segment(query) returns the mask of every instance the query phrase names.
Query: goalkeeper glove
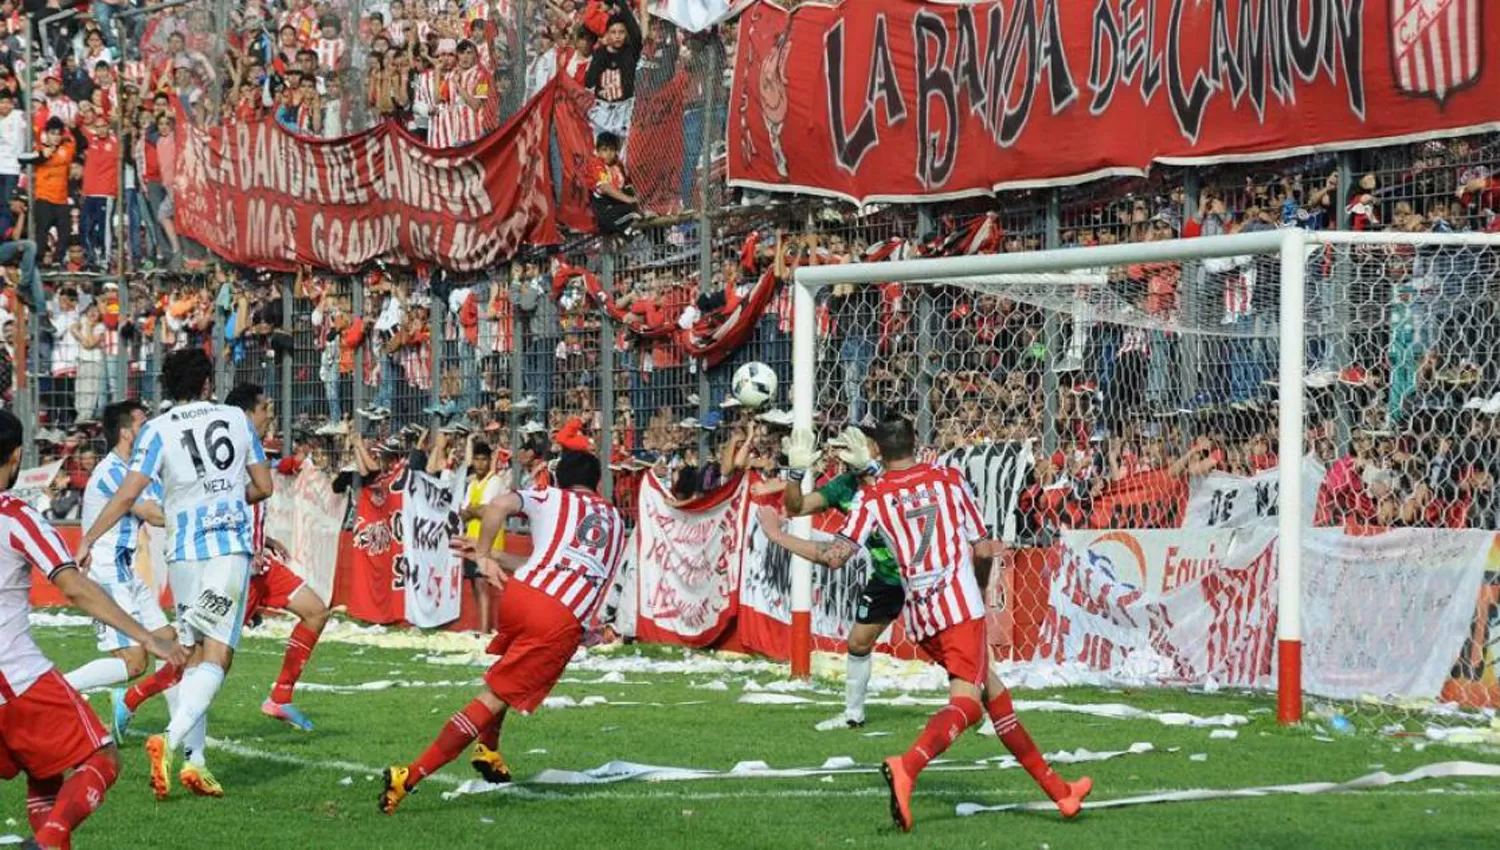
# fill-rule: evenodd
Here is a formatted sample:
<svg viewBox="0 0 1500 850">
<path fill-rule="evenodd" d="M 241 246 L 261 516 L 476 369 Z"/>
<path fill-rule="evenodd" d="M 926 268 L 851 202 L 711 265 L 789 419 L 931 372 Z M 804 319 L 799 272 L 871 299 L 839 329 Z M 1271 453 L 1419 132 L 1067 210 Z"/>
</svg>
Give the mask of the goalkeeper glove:
<svg viewBox="0 0 1500 850">
<path fill-rule="evenodd" d="M 882 471 L 879 462 L 872 458 L 864 432 L 856 426 L 849 426 L 834 440 L 838 448 L 837 455 L 849 470 L 861 475 L 876 476 Z"/>
<path fill-rule="evenodd" d="M 821 456 L 816 446 L 816 438 L 810 428 L 795 428 L 790 435 L 782 440 L 782 449 L 787 458 L 790 477 L 794 480 L 801 480 L 805 473 L 819 462 Z"/>
</svg>

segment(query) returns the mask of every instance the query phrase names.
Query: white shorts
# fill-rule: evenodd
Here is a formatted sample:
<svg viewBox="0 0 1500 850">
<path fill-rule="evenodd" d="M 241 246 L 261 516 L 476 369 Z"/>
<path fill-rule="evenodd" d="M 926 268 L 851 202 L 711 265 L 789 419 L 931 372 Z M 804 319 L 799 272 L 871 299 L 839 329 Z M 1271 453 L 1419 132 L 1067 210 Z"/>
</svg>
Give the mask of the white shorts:
<svg viewBox="0 0 1500 850">
<path fill-rule="evenodd" d="M 250 555 L 233 554 L 202 560 L 185 560 L 172 563 L 169 568 L 169 583 L 177 613 L 177 627 L 179 642 L 186 646 L 193 646 L 206 638 L 236 649 L 243 624 L 251 570 Z"/>
<path fill-rule="evenodd" d="M 154 589 L 137 577 L 126 583 L 103 584 L 102 586 L 122 609 L 149 631 L 154 632 L 169 625 L 165 615 L 160 606 Z M 140 645 L 136 641 L 112 627 L 99 623 L 95 625 L 98 637 L 97 649 L 102 652 L 112 652 Z"/>
</svg>

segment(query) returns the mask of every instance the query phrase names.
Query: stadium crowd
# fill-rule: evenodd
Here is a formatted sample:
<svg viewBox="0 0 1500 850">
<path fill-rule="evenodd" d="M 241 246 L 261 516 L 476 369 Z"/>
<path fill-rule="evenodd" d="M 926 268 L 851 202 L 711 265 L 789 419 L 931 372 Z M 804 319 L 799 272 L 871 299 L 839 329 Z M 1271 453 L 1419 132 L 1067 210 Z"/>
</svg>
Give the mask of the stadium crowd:
<svg viewBox="0 0 1500 850">
<path fill-rule="evenodd" d="M 1031 193 L 955 204 L 921 227 L 912 208 L 861 209 L 742 196 L 757 212 L 710 226 L 666 220 L 617 242 L 576 241 L 555 256 L 529 256 L 491 272 L 455 275 L 424 269 L 375 268 L 355 279 L 305 271 L 294 279 L 218 264 L 172 228 L 177 125 L 274 120 L 293 133 L 332 137 L 391 119 L 435 145 L 462 145 L 491 129 L 554 75 L 565 74 L 593 91 L 595 135 L 625 151 L 638 101 L 683 73 L 691 80 L 681 133 L 684 164 L 695 164 L 717 136 L 703 102 L 733 60 L 734 23 L 692 36 L 622 0 L 396 0 L 376 5 L 317 0 L 204 5 L 132 17 L 135 0 L 100 0 L 44 32 L 31 32 L 12 0 L 0 0 L 0 196 L 9 328 L 25 302 L 37 308 L 33 369 L 41 383 L 41 459 L 64 459 L 51 500 L 54 514 L 68 515 L 96 454 L 90 424 L 121 390 L 144 396 L 164 352 L 201 345 L 235 378 L 277 388 L 289 362 L 295 390 L 278 407 L 296 436 L 286 455 L 368 472 L 413 445 L 412 424 L 434 417 L 532 468 L 571 418 L 596 439 L 610 428 L 617 502 L 631 508 L 639 476 L 652 469 L 686 500 L 747 465 L 774 472 L 787 412 L 735 410 L 728 386 L 735 365 L 759 359 L 790 380 L 791 271 L 798 266 L 945 254 L 1035 250 L 1049 245 Z M 1253 473 L 1275 465 L 1276 270 L 1233 264 L 1114 268 L 1106 286 L 1054 304 L 1003 292 L 932 289 L 933 326 L 919 334 L 916 287 L 876 286 L 835 290 L 820 307 L 820 424 L 832 428 L 911 404 L 911 387 L 924 387 L 933 450 L 943 453 L 981 440 L 1044 442 L 1024 504 L 1033 536 L 1099 521 L 1093 506 L 1114 487 L 1147 474 Z M 1490 252 L 1434 254 L 1364 249 L 1310 264 L 1309 443 L 1329 468 L 1320 522 L 1493 526 L 1500 422 L 1500 353 L 1496 349 L 1497 258 Z M 1088 246 L 1292 227 L 1428 232 L 1500 230 L 1500 139 L 1485 135 L 1365 154 L 1343 185 L 1333 156 L 1196 175 L 1169 171 L 1146 180 L 1093 184 L 1065 192 L 1055 245 Z M 766 274 L 783 281 L 737 350 L 707 371 L 670 330 L 733 313 Z M 611 296 L 625 316 L 606 340 L 599 302 L 558 267 L 593 262 L 601 249 L 619 252 Z M 623 166 L 606 155 L 595 200 L 604 225 L 640 210 Z M 613 347 L 613 419 L 604 422 L 603 346 Z M 14 376 L 17 339 L 8 334 L 1 366 Z M 676 207 L 698 200 L 686 167 Z M 702 243 L 712 245 L 709 278 L 699 276 Z"/>
</svg>

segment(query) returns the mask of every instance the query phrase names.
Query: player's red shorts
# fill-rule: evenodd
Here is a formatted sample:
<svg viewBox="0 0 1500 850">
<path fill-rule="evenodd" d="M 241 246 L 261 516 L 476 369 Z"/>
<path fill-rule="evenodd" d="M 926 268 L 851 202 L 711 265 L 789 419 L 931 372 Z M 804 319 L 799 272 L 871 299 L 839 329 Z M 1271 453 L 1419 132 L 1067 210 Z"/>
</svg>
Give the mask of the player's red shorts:
<svg viewBox="0 0 1500 850">
<path fill-rule="evenodd" d="M 984 617 L 980 617 L 958 624 L 920 642 L 921 649 L 948 672 L 950 679 L 956 679 L 982 687 L 987 677 L 988 666 L 987 635 Z"/>
<path fill-rule="evenodd" d="M 265 608 L 287 609 L 293 595 L 304 586 L 305 582 L 280 560 L 267 554 L 266 559 L 267 567 L 264 572 L 253 575 L 250 580 L 245 611 L 245 621 L 247 625 L 256 613 Z"/>
<path fill-rule="evenodd" d="M 109 734 L 82 696 L 69 684 L 55 667 L 44 675 L 16 699 L 0 706 L 0 780 L 9 780 L 22 771 L 35 778 L 46 778 L 60 775 L 84 762 L 89 756 L 110 742 Z"/>
<path fill-rule="evenodd" d="M 499 604 L 498 632 L 486 651 L 502 657 L 485 673 L 485 679 L 491 691 L 510 706 L 524 713 L 535 710 L 555 686 L 582 640 L 582 628 L 572 612 L 549 595 L 513 579 L 507 583 Z"/>
</svg>

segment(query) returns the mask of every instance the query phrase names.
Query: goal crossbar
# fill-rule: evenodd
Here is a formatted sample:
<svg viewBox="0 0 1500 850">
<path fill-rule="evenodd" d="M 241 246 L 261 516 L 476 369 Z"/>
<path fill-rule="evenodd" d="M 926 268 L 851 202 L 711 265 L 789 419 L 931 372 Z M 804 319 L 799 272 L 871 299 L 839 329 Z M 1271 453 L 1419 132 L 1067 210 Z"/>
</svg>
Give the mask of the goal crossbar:
<svg viewBox="0 0 1500 850">
<path fill-rule="evenodd" d="M 933 283 L 968 285 L 1000 282 L 1063 287 L 1104 280 L 1099 270 L 1116 265 L 1201 260 L 1252 255 L 1278 255 L 1280 270 L 1279 326 L 1278 457 L 1304 457 L 1304 381 L 1307 260 L 1325 245 L 1404 245 L 1500 249 L 1500 234 L 1457 234 L 1342 232 L 1309 232 L 1296 227 L 1253 233 L 1043 251 L 805 267 L 795 270 L 792 403 L 794 427 L 811 429 L 814 421 L 817 353 L 816 293 L 822 287 L 843 284 L 898 283 Z M 1281 463 L 1279 478 L 1277 664 L 1278 718 L 1283 724 L 1299 722 L 1302 709 L 1302 618 L 1301 614 L 1303 482 L 1296 463 Z M 810 673 L 812 581 L 811 564 L 795 556 L 792 561 L 792 673 L 804 677 Z M 793 519 L 794 532 L 806 537 L 811 531 L 810 517 Z"/>
</svg>

